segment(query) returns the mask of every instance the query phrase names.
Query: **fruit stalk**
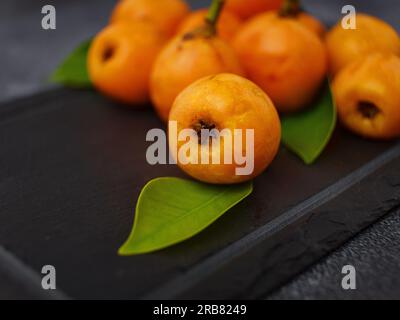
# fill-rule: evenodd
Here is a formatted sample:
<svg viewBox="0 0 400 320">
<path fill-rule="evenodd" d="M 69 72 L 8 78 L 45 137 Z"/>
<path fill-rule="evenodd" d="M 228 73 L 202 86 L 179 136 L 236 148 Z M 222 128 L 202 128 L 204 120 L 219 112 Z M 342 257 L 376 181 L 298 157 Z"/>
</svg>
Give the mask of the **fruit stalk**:
<svg viewBox="0 0 400 320">
<path fill-rule="evenodd" d="M 205 20 L 207 24 L 210 28 L 211 33 L 212 31 L 212 34 L 216 34 L 216 26 L 221 13 L 223 8 L 225 4 L 225 0 L 212 0 L 208 13 Z"/>
<path fill-rule="evenodd" d="M 280 11 L 280 15 L 283 16 L 295 16 L 301 12 L 301 9 L 300 0 L 285 0 Z"/>
</svg>

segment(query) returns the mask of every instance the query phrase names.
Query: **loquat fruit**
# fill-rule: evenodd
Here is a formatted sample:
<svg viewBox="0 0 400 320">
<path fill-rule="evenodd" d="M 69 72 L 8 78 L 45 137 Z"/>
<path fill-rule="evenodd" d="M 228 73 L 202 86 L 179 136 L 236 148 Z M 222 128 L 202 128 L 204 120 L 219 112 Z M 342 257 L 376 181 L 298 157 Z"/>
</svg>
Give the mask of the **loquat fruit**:
<svg viewBox="0 0 400 320">
<path fill-rule="evenodd" d="M 359 58 L 374 52 L 389 52 L 400 56 L 400 38 L 396 31 L 387 23 L 377 18 L 364 14 L 360 13 L 356 15 L 356 29 L 347 29 L 343 28 L 340 22 L 329 31 L 326 36 L 326 45 L 329 58 L 329 68 L 331 74 L 335 74 L 343 67 Z"/>
<path fill-rule="evenodd" d="M 388 139 L 400 136 L 400 57 L 390 53 L 375 53 L 359 59 L 348 65 L 339 71 L 332 84 L 332 88 L 336 103 L 340 120 L 347 128 L 360 135 L 368 138 L 379 139 Z"/>
<path fill-rule="evenodd" d="M 284 0 L 282 7 L 280 9 L 279 13 L 281 17 L 286 17 L 291 18 L 296 20 L 303 25 L 313 32 L 321 38 L 323 38 L 326 32 L 325 26 L 318 19 L 302 10 L 300 0 Z"/>
<path fill-rule="evenodd" d="M 233 49 L 217 36 L 211 33 L 206 29 L 196 29 L 195 31 L 178 36 L 171 40 L 161 52 L 155 62 L 151 73 L 150 86 L 150 95 L 155 109 L 162 120 L 167 121 L 170 110 L 175 99 L 182 90 L 195 81 L 205 76 L 226 72 L 243 75 L 243 71 L 241 66 Z"/>
<path fill-rule="evenodd" d="M 200 79 L 181 92 L 175 101 L 169 117 L 169 144 L 171 150 L 181 150 L 174 156 L 179 167 L 189 175 L 201 181 L 216 184 L 233 184 L 250 180 L 262 173 L 269 165 L 276 155 L 280 144 L 281 128 L 279 116 L 272 102 L 263 90 L 247 79 L 233 74 L 220 74 Z M 189 141 L 179 140 L 176 134 L 186 129 L 191 129 L 191 136 Z M 202 137 L 205 129 L 207 134 L 215 139 L 220 139 L 220 143 L 215 144 Z M 187 148 L 187 143 L 193 152 L 182 152 L 182 148 Z M 246 160 L 239 164 L 237 159 L 244 156 Z M 238 167 L 249 169 L 239 174 Z M 249 130 L 253 133 L 249 138 Z M 233 139 L 226 139 L 229 135 Z M 221 160 L 214 162 L 215 158 Z M 174 123 L 176 128 L 172 130 Z"/>
<path fill-rule="evenodd" d="M 110 25 L 101 31 L 94 39 L 89 50 L 87 61 L 89 76 L 95 87 L 102 93 L 119 101 L 130 104 L 141 104 L 149 101 L 149 79 L 151 70 L 153 63 L 166 40 L 165 35 L 152 25 L 145 23 L 119 23 Z"/>
<path fill-rule="evenodd" d="M 282 6 L 283 0 L 226 0 L 226 9 L 236 14 L 243 19 L 247 19 L 260 13 L 271 10 L 278 10 Z"/>
<path fill-rule="evenodd" d="M 120 0 L 113 11 L 111 18 L 111 23 L 119 22 L 122 21 L 135 22 L 139 21 L 152 23 L 168 36 L 173 36 L 177 28 L 181 22 L 189 12 L 189 8 L 184 0 Z"/>
<path fill-rule="evenodd" d="M 262 88 L 270 97 L 279 111 L 284 112 L 291 112 L 296 111 L 306 106 L 314 99 L 326 75 L 327 67 L 327 57 L 323 42 L 317 35 L 293 18 L 282 16 L 277 12 L 269 12 L 257 16 L 246 23 L 238 33 L 234 41 L 234 47 L 249 78 Z"/>
</svg>

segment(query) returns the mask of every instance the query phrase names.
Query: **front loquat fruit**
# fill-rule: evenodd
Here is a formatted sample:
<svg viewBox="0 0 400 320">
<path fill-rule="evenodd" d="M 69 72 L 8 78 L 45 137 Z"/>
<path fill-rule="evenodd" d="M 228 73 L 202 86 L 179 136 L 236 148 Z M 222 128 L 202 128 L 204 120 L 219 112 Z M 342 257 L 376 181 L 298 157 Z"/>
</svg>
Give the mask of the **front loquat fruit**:
<svg viewBox="0 0 400 320">
<path fill-rule="evenodd" d="M 205 182 L 216 184 L 234 184 L 250 180 L 262 173 L 270 164 L 276 155 L 279 148 L 281 135 L 281 127 L 278 114 L 272 102 L 264 92 L 252 82 L 242 77 L 232 74 L 220 74 L 200 79 L 181 92 L 175 101 L 169 117 L 169 142 L 171 150 L 180 150 L 174 156 L 180 168 L 195 179 Z M 191 136 L 189 141 L 179 140 L 176 134 L 186 129 L 191 129 Z M 203 130 L 208 130 L 208 135 L 220 140 L 219 144 L 210 143 L 208 139 L 203 139 Z M 239 174 L 238 167 L 245 167 L 252 170 Z M 182 152 L 182 148 L 188 144 L 193 152 Z M 246 155 L 245 163 L 238 164 L 236 160 Z M 253 132 L 252 141 L 248 141 L 248 131 Z M 200 161 L 200 155 L 209 161 Z M 176 130 L 171 129 L 173 124 L 176 124 Z M 234 138 L 232 140 L 226 139 L 227 135 Z M 232 162 L 224 161 L 226 156 Z M 214 162 L 215 157 L 221 161 Z M 225 132 L 223 138 L 221 132 Z"/>
</svg>

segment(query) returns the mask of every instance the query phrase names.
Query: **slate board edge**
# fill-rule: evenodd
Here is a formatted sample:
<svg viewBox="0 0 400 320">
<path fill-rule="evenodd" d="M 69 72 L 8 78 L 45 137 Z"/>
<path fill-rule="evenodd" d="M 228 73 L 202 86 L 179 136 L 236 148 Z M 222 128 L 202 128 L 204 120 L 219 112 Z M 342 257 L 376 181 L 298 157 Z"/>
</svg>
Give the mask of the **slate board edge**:
<svg viewBox="0 0 400 320">
<path fill-rule="evenodd" d="M 41 285 L 42 277 L 36 272 L 0 245 L 0 270 L 6 275 L 8 280 L 12 281 L 14 286 L 15 286 L 20 290 L 25 291 L 30 298 L 35 299 L 58 300 L 69 300 L 70 298 L 63 291 L 58 288 L 55 290 L 44 290 Z"/>
<path fill-rule="evenodd" d="M 357 170 L 328 187 L 319 193 L 304 201 L 293 208 L 283 213 L 277 218 L 254 231 L 250 234 L 210 257 L 182 275 L 165 284 L 156 290 L 143 297 L 143 299 L 169 299 L 178 297 L 215 273 L 225 266 L 234 259 L 238 259 L 266 239 L 281 231 L 291 224 L 308 215 L 312 211 L 344 193 L 355 184 L 360 183 L 369 176 L 395 159 L 400 157 L 400 143 L 366 164 Z M 385 216 L 389 212 L 383 212 L 379 218 Z M 357 231 L 362 232 L 363 228 Z M 350 236 L 345 240 L 350 240 Z M 332 248 L 332 251 L 337 248 Z"/>
</svg>

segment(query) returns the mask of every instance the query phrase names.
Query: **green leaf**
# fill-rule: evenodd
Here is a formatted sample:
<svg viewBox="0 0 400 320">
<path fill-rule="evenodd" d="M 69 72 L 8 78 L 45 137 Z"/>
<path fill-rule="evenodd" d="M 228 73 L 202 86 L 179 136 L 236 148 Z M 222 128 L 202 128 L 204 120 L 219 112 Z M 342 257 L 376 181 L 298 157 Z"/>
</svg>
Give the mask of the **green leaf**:
<svg viewBox="0 0 400 320">
<path fill-rule="evenodd" d="M 227 185 L 219 186 L 206 184 L 194 181 L 175 178 L 159 178 L 151 181 L 144 187 L 137 202 L 134 226 L 129 238 L 117 252 L 121 255 L 132 255 L 152 252 L 181 242 L 197 234 L 208 226 L 252 192 L 252 182 L 236 185 Z"/>
<path fill-rule="evenodd" d="M 81 88 L 91 88 L 92 86 L 87 70 L 87 57 L 88 51 L 92 40 L 87 40 L 77 47 L 64 61 L 55 71 L 50 77 L 50 81 L 72 87 Z"/>
<path fill-rule="evenodd" d="M 322 93 L 312 106 L 304 111 L 297 114 L 282 116 L 282 140 L 283 144 L 295 153 L 307 164 L 312 164 L 320 155 L 328 143 L 336 126 L 337 116 L 333 98 L 329 84 L 327 83 Z"/>
</svg>

